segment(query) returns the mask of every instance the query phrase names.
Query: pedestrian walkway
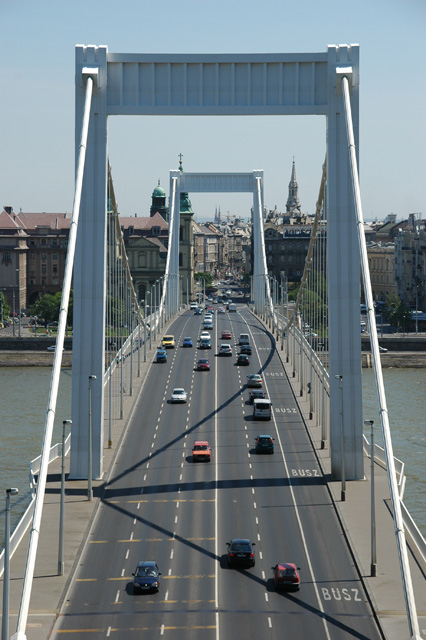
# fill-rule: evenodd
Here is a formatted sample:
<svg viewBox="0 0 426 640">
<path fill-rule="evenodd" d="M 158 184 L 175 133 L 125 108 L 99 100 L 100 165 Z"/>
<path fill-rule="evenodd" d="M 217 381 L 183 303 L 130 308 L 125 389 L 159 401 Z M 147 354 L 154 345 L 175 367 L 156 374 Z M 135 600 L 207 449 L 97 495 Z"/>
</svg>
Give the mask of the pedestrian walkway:
<svg viewBox="0 0 426 640">
<path fill-rule="evenodd" d="M 113 469 L 115 459 L 138 397 L 154 357 L 155 349 L 155 344 L 151 350 L 147 349 L 146 362 L 141 362 L 141 376 L 134 381 L 133 397 L 125 396 L 123 408 L 124 419 L 115 423 L 112 429 L 112 448 L 108 448 L 106 439 L 104 454 L 104 478 L 100 481 L 93 481 L 94 500 L 87 501 L 87 480 L 67 482 L 65 505 L 64 565 L 64 576 L 58 576 L 59 509 L 60 503 L 60 458 L 50 464 L 48 477 L 27 629 L 27 639 L 32 640 L 47 640 L 50 636 L 56 620 L 66 601 L 69 586 L 90 528 L 99 507 L 103 487 Z M 375 464 L 375 493 L 377 544 L 377 577 L 370 577 L 370 504 L 369 459 L 365 460 L 365 480 L 346 483 L 346 502 L 340 502 L 341 484 L 330 479 L 330 460 L 328 448 L 321 450 L 321 430 L 309 418 L 309 406 L 305 399 L 298 397 L 297 379 L 292 379 L 292 372 L 283 357 L 283 362 L 309 432 L 345 534 L 386 640 L 408 640 L 409 636 L 392 515 L 386 471 Z M 15 632 L 28 546 L 28 531 L 11 561 L 10 608 L 10 637 Z M 419 621 L 422 637 L 426 637 L 426 566 L 410 552 L 410 562 Z"/>
</svg>

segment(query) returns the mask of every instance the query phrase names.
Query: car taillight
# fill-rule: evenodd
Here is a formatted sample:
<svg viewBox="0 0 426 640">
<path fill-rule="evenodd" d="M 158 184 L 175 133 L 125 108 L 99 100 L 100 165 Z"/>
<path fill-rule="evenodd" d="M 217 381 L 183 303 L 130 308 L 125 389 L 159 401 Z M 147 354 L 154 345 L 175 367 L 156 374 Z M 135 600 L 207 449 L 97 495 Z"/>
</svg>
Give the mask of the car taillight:
<svg viewBox="0 0 426 640">
<path fill-rule="evenodd" d="M 234 555 L 231 551 L 229 555 L 231 557 L 233 557 Z"/>
<path fill-rule="evenodd" d="M 254 554 L 252 551 L 250 554 L 251 559 L 253 556 L 254 558 Z"/>
</svg>

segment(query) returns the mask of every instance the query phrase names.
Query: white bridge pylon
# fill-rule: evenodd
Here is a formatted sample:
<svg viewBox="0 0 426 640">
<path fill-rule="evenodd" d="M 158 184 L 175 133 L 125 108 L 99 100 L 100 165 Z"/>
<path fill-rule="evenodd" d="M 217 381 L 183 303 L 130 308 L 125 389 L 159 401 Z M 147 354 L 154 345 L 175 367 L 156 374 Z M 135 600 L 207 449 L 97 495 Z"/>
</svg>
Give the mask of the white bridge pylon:
<svg viewBox="0 0 426 640">
<path fill-rule="evenodd" d="M 185 173 L 178 170 L 170 170 L 170 201 L 169 250 L 167 258 L 165 280 L 166 284 L 162 304 L 167 304 L 172 312 L 176 312 L 178 308 L 178 299 L 179 278 L 173 276 L 179 273 L 179 223 L 180 196 L 181 192 L 194 193 L 253 193 L 253 272 L 255 285 L 254 290 L 254 301 L 256 313 L 263 312 L 267 304 L 272 314 L 273 306 L 270 291 L 263 232 L 263 171 L 255 170 L 250 173 Z"/>
<path fill-rule="evenodd" d="M 74 272 L 74 327 L 73 348 L 71 478 L 86 478 L 88 471 L 88 378 L 94 374 L 97 380 L 92 389 L 93 479 L 103 476 L 103 454 L 105 315 L 106 284 L 105 279 L 107 185 L 107 121 L 112 116 L 235 116 L 318 115 L 324 117 L 327 146 L 327 207 L 329 338 L 330 407 L 330 449 L 332 476 L 340 477 L 344 465 L 347 480 L 364 477 L 362 416 L 361 345 L 359 328 L 360 266 L 350 168 L 346 140 L 341 74 L 348 78 L 356 154 L 359 148 L 359 45 L 330 45 L 325 52 L 303 53 L 243 54 L 161 54 L 109 53 L 106 46 L 78 45 L 76 49 L 76 149 L 78 153 L 88 77 L 94 80 Z M 260 174 L 176 174 L 171 181 L 173 224 L 165 288 L 171 292 L 162 302 L 177 308 L 179 284 L 178 217 L 180 191 L 236 190 L 233 181 L 247 184 L 244 190 L 253 192 L 254 200 L 254 288 L 257 311 L 265 312 L 264 303 L 270 304 L 262 235 L 263 189 Z M 342 381 L 341 389 L 336 376 Z"/>
</svg>

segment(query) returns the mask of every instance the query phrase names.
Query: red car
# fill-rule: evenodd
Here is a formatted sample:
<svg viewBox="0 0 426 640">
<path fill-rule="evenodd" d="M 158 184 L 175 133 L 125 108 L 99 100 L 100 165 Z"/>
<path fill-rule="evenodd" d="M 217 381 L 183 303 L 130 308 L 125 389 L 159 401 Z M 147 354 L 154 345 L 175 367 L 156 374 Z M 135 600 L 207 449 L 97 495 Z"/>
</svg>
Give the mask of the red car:
<svg viewBox="0 0 426 640">
<path fill-rule="evenodd" d="M 224 330 L 223 332 L 222 330 L 221 338 L 224 339 L 232 339 L 232 335 L 230 331 L 228 330 Z"/>
<path fill-rule="evenodd" d="M 297 591 L 300 587 L 300 577 L 298 571 L 301 569 L 292 563 L 279 563 L 272 567 L 273 573 L 274 586 L 277 589 L 285 588 Z"/>
<path fill-rule="evenodd" d="M 210 371 L 210 364 L 209 360 L 205 359 L 200 359 L 197 364 L 197 370 L 200 371 Z"/>
<path fill-rule="evenodd" d="M 211 457 L 211 451 L 210 446 L 208 441 L 195 441 L 192 452 L 193 462 L 196 462 L 205 460 L 210 463 Z"/>
</svg>

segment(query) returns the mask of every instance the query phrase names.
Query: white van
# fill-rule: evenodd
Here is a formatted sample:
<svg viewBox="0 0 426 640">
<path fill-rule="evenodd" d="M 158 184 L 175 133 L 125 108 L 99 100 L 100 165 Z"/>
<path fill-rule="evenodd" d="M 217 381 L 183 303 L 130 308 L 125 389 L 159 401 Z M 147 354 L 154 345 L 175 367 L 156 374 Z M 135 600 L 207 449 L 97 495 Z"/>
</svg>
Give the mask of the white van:
<svg viewBox="0 0 426 640">
<path fill-rule="evenodd" d="M 230 303 L 228 307 L 229 312 L 236 312 L 237 310 L 237 305 L 234 303 Z"/>
<path fill-rule="evenodd" d="M 260 419 L 271 420 L 272 412 L 272 404 L 271 400 L 266 398 L 262 399 L 255 399 L 253 402 L 253 415 L 254 419 Z"/>
<path fill-rule="evenodd" d="M 245 333 L 241 333 L 239 337 L 239 345 L 243 345 L 250 344 L 249 334 Z"/>
</svg>

